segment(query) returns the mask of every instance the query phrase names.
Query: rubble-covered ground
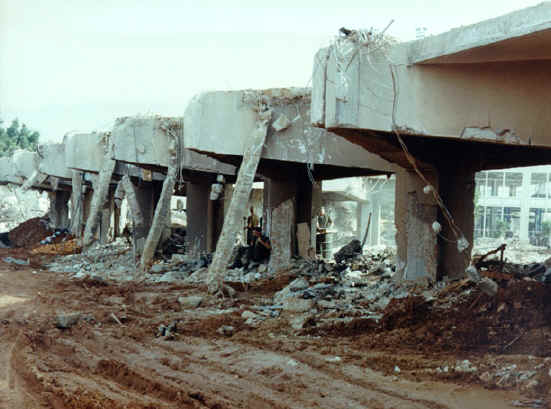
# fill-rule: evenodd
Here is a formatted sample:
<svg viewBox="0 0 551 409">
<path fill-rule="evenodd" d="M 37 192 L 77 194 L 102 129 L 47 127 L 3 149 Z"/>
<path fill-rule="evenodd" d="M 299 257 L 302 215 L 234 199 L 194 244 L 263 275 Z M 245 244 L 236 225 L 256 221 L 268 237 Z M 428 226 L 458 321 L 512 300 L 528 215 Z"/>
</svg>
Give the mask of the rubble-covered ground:
<svg viewBox="0 0 551 409">
<path fill-rule="evenodd" d="M 177 254 L 156 263 L 146 275 L 136 271 L 133 251 L 123 239 L 79 254 L 56 255 L 51 246 L 79 251 L 71 239 L 57 243 L 0 250 L 0 368 L 0 407 L 13 408 L 472 408 L 550 407 L 551 380 L 551 286 L 543 282 L 549 254 L 542 254 L 541 264 L 522 265 L 491 263 L 479 269 L 480 275 L 490 277 L 499 285 L 495 296 L 484 293 L 476 282 L 468 279 L 441 283 L 399 283 L 392 251 L 341 252 L 340 263 L 298 260 L 285 269 L 271 271 L 264 265 L 227 271 L 226 284 L 235 290 L 231 297 L 220 299 L 207 294 L 205 279 L 209 258 L 200 254 Z"/>
</svg>

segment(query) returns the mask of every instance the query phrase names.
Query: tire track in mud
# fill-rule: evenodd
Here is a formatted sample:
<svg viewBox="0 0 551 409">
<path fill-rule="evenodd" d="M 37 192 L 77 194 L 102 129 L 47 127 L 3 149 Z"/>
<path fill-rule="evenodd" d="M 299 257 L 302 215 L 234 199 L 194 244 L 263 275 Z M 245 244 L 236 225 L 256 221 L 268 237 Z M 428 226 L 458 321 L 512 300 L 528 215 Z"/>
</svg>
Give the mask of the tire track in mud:
<svg viewBox="0 0 551 409">
<path fill-rule="evenodd" d="M 12 359 L 15 346 L 15 341 L 12 339 L 5 339 L 0 338 L 0 346 L 1 344 L 0 353 L 0 367 L 4 368 L 3 370 L 2 379 L 0 379 L 0 408 L 14 408 L 23 407 L 22 398 L 18 392 L 18 386 L 15 375 L 12 369 Z"/>
<path fill-rule="evenodd" d="M 443 409 L 448 407 L 430 400 L 416 399 L 406 395 L 390 391 L 374 382 L 363 382 L 329 371 L 323 370 L 308 363 L 299 360 L 290 355 L 284 355 L 271 351 L 262 350 L 241 344 L 222 342 L 223 346 L 211 341 L 211 348 L 204 349 L 204 345 L 199 345 L 199 351 L 195 351 L 189 343 L 172 345 L 169 351 L 179 356 L 184 356 L 196 364 L 195 371 L 206 373 L 205 376 L 224 373 L 230 375 L 238 374 L 242 384 L 246 382 L 253 388 L 265 391 L 257 399 L 269 400 L 273 407 L 309 407 L 318 405 L 329 408 L 354 407 L 386 407 L 390 400 L 393 407 Z M 228 387 L 227 383 L 220 382 L 216 384 L 221 388 Z M 206 356 L 210 358 L 201 359 Z"/>
</svg>

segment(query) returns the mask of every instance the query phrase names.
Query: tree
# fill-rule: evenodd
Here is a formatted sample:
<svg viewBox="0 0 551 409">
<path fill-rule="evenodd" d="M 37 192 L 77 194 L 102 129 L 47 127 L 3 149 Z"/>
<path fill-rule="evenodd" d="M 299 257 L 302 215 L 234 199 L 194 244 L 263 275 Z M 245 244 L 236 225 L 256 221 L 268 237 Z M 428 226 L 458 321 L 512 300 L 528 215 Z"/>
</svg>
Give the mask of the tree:
<svg viewBox="0 0 551 409">
<path fill-rule="evenodd" d="M 17 149 L 23 149 L 35 151 L 37 147 L 39 136 L 39 132 L 30 130 L 25 124 L 20 124 L 19 120 L 17 119 L 12 120 L 10 126 L 6 128 L 3 127 L 3 122 L 0 118 L 0 157 L 10 155 Z"/>
</svg>

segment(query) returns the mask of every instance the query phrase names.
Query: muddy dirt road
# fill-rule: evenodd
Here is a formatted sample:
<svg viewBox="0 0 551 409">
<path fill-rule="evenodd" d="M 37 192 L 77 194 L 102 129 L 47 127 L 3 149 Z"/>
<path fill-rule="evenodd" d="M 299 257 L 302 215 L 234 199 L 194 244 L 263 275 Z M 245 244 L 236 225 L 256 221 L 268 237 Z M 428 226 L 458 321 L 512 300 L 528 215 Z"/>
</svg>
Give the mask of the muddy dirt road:
<svg viewBox="0 0 551 409">
<path fill-rule="evenodd" d="M 487 408 L 510 408 L 513 400 L 524 398 L 515 391 L 487 390 L 465 378 L 442 382 L 422 376 L 421 367 L 432 367 L 459 357 L 454 356 L 417 354 L 413 351 L 375 351 L 362 348 L 361 338 L 329 338 L 293 335 L 284 324 L 285 317 L 267 321 L 257 328 L 248 327 L 240 315 L 253 297 L 257 302 L 267 295 L 260 293 L 239 293 L 237 299 L 220 301 L 206 296 L 198 309 L 186 309 L 176 300 L 183 295 L 205 295 L 201 288 L 164 285 L 126 285 L 87 280 L 81 281 L 70 280 L 66 275 L 0 264 L 0 408 L 371 408 Z M 78 311 L 78 322 L 66 329 L 56 328 L 56 316 Z M 157 336 L 159 325 L 176 324 L 170 337 Z M 234 327 L 232 336 L 219 334 L 216 330 L 225 325 Z M 399 365 L 402 369 L 393 373 L 392 368 Z"/>
</svg>

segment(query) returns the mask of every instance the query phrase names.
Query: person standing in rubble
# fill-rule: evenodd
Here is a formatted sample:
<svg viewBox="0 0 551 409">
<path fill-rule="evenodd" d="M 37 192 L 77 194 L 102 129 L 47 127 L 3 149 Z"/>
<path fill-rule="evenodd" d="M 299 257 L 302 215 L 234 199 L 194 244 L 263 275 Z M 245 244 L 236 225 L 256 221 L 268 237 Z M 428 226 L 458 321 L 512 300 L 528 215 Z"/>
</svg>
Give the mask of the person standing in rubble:
<svg viewBox="0 0 551 409">
<path fill-rule="evenodd" d="M 248 218 L 247 219 L 247 245 L 251 247 L 254 243 L 254 229 L 259 227 L 259 218 L 255 215 L 253 206 L 251 206 L 250 209 L 250 214 Z"/>
<path fill-rule="evenodd" d="M 316 254 L 321 254 L 323 258 L 328 258 L 328 245 L 327 241 L 328 237 L 328 233 L 327 231 L 331 226 L 333 222 L 329 215 L 325 214 L 325 207 L 321 206 L 319 212 L 317 219 L 317 224 L 316 247 Z"/>
</svg>

